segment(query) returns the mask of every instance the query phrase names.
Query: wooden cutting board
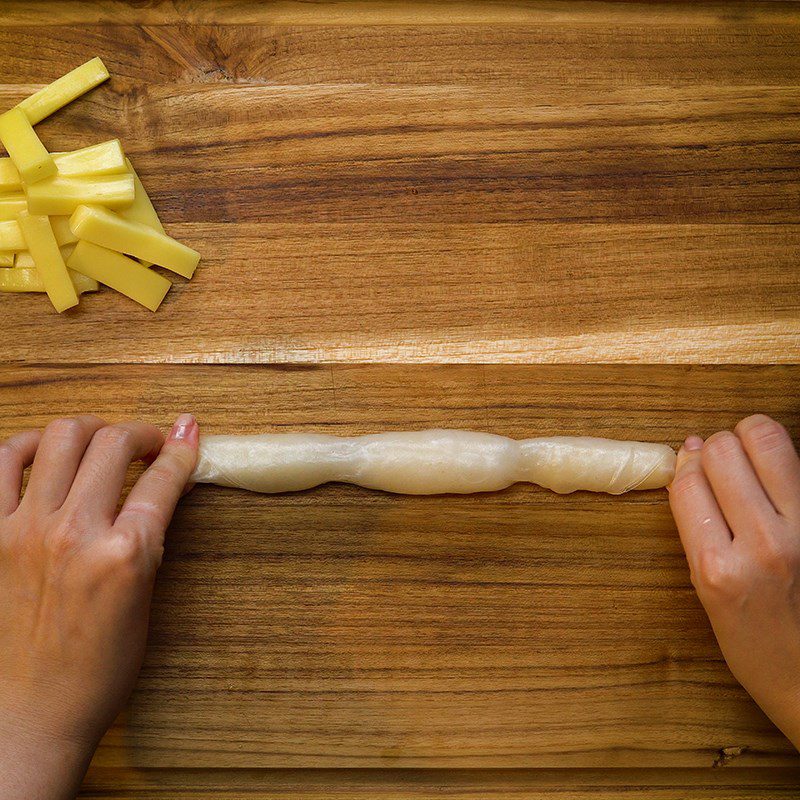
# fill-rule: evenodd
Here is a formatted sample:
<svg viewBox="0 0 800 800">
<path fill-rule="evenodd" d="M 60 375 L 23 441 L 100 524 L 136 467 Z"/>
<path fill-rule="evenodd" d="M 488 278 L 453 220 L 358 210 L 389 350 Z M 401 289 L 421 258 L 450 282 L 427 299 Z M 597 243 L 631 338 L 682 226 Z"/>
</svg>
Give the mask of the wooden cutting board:
<svg viewBox="0 0 800 800">
<path fill-rule="evenodd" d="M 793 3 L 430 3 L 158 2 L 127 3 L 4 2 L 0 18 L 0 108 L 92 56 L 104 58 L 113 80 L 39 126 L 45 145 L 62 150 L 120 136 L 171 233 L 204 253 L 195 281 L 177 284 L 155 316 L 106 290 L 58 318 L 41 297 L 0 297 L 0 435 L 81 410 L 166 424 L 181 410 L 195 411 L 205 431 L 322 430 L 345 433 L 438 426 L 474 428 L 517 436 L 583 433 L 678 443 L 689 432 L 709 434 L 756 410 L 772 414 L 800 435 L 797 396 L 800 357 L 800 5 Z M 729 675 L 693 590 L 663 492 L 560 497 L 529 486 L 473 497 L 408 498 L 330 485 L 312 492 L 272 498 L 201 486 L 183 504 L 171 529 L 154 602 L 151 644 L 136 694 L 98 751 L 86 785 L 86 797 L 428 797 L 446 790 L 451 797 L 732 798 L 795 797 L 800 780 L 800 758 Z"/>
</svg>

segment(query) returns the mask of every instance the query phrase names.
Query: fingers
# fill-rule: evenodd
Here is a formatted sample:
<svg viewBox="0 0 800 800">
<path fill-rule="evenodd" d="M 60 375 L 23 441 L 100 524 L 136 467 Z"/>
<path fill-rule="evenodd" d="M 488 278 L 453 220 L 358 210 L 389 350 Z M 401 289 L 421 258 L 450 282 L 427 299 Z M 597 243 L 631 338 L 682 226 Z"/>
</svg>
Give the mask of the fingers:
<svg viewBox="0 0 800 800">
<path fill-rule="evenodd" d="M 732 537 L 721 510 L 703 470 L 701 459 L 702 440 L 697 437 L 689 437 L 679 452 L 675 477 L 669 488 L 669 501 L 689 564 L 694 574 L 709 552 L 723 550 L 731 545 Z"/>
<path fill-rule="evenodd" d="M 120 498 L 129 466 L 134 461 L 144 459 L 161 448 L 164 439 L 162 433 L 154 426 L 136 421 L 130 421 L 104 427 L 95 433 L 86 451 L 65 504 L 79 509 L 85 515 L 102 519 L 111 524 Z"/>
<path fill-rule="evenodd" d="M 0 443 L 0 516 L 6 516 L 14 512 L 19 504 L 24 471 L 34 460 L 41 437 L 41 431 L 31 430 L 13 436 L 4 442 Z"/>
<path fill-rule="evenodd" d="M 730 529 L 734 536 L 747 536 L 764 529 L 777 515 L 758 478 L 739 438 L 731 431 L 723 431 L 710 436 L 703 446 L 701 460 L 704 471 Z"/>
<path fill-rule="evenodd" d="M 104 420 L 92 415 L 85 415 L 54 420 L 45 429 L 37 450 L 23 503 L 43 513 L 49 513 L 61 507 L 69 492 L 87 447 L 96 431 L 105 425 Z"/>
<path fill-rule="evenodd" d="M 800 458 L 786 429 L 778 423 L 765 415 L 753 415 L 743 420 L 736 426 L 735 431 L 765 491 L 773 505 L 780 514 L 791 519 L 800 519 Z"/>
<path fill-rule="evenodd" d="M 163 544 L 164 533 L 172 517 L 176 504 L 186 489 L 197 459 L 197 450 L 199 439 L 199 431 L 197 423 L 192 415 L 181 415 L 176 422 L 158 456 L 132 489 L 114 525 L 115 529 L 125 532 L 132 532 L 145 536 L 156 548 Z"/>
</svg>

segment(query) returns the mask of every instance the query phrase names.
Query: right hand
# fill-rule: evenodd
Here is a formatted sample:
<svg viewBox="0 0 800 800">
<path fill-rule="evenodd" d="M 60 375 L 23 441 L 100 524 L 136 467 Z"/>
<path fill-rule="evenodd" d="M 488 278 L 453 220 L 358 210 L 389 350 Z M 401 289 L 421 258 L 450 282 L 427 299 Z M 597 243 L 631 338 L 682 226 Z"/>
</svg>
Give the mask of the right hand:
<svg viewBox="0 0 800 800">
<path fill-rule="evenodd" d="M 762 414 L 742 420 L 733 431 L 717 432 L 705 441 L 690 435 L 678 455 L 676 474 L 670 488 L 670 503 L 688 560 L 693 583 L 706 610 L 724 656 L 734 676 L 789 739 L 800 749 L 800 459 L 785 428 Z"/>
</svg>

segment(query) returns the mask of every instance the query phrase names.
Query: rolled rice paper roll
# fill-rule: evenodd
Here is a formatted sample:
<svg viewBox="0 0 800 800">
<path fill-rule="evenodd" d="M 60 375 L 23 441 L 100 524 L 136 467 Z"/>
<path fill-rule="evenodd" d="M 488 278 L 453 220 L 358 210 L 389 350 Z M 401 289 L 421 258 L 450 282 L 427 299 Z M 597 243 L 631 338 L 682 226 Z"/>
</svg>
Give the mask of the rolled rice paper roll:
<svg viewBox="0 0 800 800">
<path fill-rule="evenodd" d="M 209 483 L 267 493 L 298 491 L 335 481 L 396 493 L 422 495 L 450 493 L 461 494 L 501 490 L 517 482 L 530 482 L 563 494 L 579 490 L 619 494 L 636 489 L 654 489 L 666 486 L 673 479 L 676 454 L 668 445 L 585 437 L 557 437 L 516 440 L 494 434 L 456 430 L 427 430 L 411 432 L 392 432 L 352 437 L 307 433 L 248 435 L 214 435 L 201 437 L 198 462 L 191 481 Z"/>
</svg>

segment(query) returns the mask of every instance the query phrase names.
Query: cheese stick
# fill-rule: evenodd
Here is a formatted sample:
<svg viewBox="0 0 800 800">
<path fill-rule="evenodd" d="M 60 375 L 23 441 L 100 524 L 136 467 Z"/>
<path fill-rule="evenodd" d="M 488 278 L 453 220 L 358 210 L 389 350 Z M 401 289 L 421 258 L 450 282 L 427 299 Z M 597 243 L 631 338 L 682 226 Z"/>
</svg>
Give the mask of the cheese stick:
<svg viewBox="0 0 800 800">
<path fill-rule="evenodd" d="M 35 124 L 109 78 L 109 74 L 102 61 L 99 57 L 95 57 L 57 79 L 20 102 L 18 106 L 26 115 L 31 124 Z"/>
<path fill-rule="evenodd" d="M 18 216 L 18 221 L 36 269 L 40 276 L 46 292 L 54 307 L 59 313 L 78 304 L 78 297 L 74 285 L 71 280 L 47 216 L 34 215 L 27 212 L 21 212 Z"/>
<path fill-rule="evenodd" d="M 201 437 L 198 462 L 190 480 L 269 493 L 304 490 L 333 480 L 394 493 L 421 495 L 497 491 L 517 482 L 530 482 L 563 494 L 579 490 L 619 494 L 635 489 L 664 488 L 674 476 L 675 452 L 668 445 L 583 437 L 559 437 L 516 440 L 494 434 L 456 430 L 429 430 L 412 432 L 385 433 L 355 437 L 340 437 L 324 434 L 271 434 L 244 436 L 213 435 Z"/>
<path fill-rule="evenodd" d="M 17 252 L 28 249 L 16 218 L 8 220 L 0 220 L 0 250 Z M 49 218 L 57 243 L 61 246 L 77 242 L 77 238 L 72 232 L 69 226 L 69 216 L 53 216 Z"/>
<path fill-rule="evenodd" d="M 126 162 L 119 140 L 115 139 L 72 151 L 50 153 L 56 166 L 58 174 L 62 176 L 93 176 L 123 173 L 127 171 Z M 22 179 L 12 161 L 9 157 L 1 157 L 0 162 L 0 191 L 22 191 Z"/>
<path fill-rule="evenodd" d="M 27 209 L 27 201 L 24 193 L 19 192 L 0 195 L 0 221 L 16 220 L 18 214 Z"/>
<path fill-rule="evenodd" d="M 44 293 L 46 290 L 40 274 L 36 268 L 16 267 L 9 269 L 0 270 L 0 292 L 15 293 Z M 78 295 L 99 290 L 99 284 L 95 281 L 71 270 L 67 271 Z"/>
<path fill-rule="evenodd" d="M 22 181 L 18 171 L 9 157 L 0 157 L 0 192 L 17 192 L 22 191 Z"/>
<path fill-rule="evenodd" d="M 135 171 L 129 159 L 125 158 L 126 169 L 133 177 L 134 181 L 135 193 L 134 199 L 131 205 L 121 209 L 117 213 L 123 218 L 134 222 L 138 222 L 149 226 L 160 233 L 165 234 L 165 230 L 151 201 L 138 175 Z"/>
<path fill-rule="evenodd" d="M 16 107 L 0 115 L 0 139 L 17 171 L 24 182 L 31 184 L 53 176 L 58 171 L 55 162 L 42 143 L 25 114 Z"/>
<path fill-rule="evenodd" d="M 35 268 L 35 263 L 29 250 L 23 250 L 23 251 L 16 253 L 15 267 L 26 268 Z M 69 244 L 59 247 L 63 261 L 66 261 L 75 249 L 75 244 Z M 58 243 L 58 238 L 56 237 L 57 245 Z"/>
<path fill-rule="evenodd" d="M 171 270 L 184 277 L 191 278 L 200 259 L 200 254 L 185 245 L 145 224 L 127 220 L 109 210 L 96 206 L 84 205 L 77 208 L 70 218 L 69 224 L 72 231 L 79 239 L 156 264 Z"/>
<path fill-rule="evenodd" d="M 73 270 L 104 284 L 134 300 L 152 311 L 156 311 L 171 287 L 171 282 L 156 272 L 144 267 L 138 262 L 124 255 L 93 244 L 89 242 L 80 240 L 67 260 L 67 265 Z"/>
<path fill-rule="evenodd" d="M 68 215 L 73 213 L 78 206 L 86 204 L 97 204 L 112 208 L 120 208 L 133 202 L 135 192 L 133 177 L 127 173 L 99 176 L 56 176 L 38 182 L 27 187 L 26 194 L 28 209 L 32 214 L 47 215 Z"/>
<path fill-rule="evenodd" d="M 19 251 L 27 248 L 21 229 L 16 219 L 11 219 L 7 220 L 0 220 L 0 250 L 7 251 Z"/>
</svg>

